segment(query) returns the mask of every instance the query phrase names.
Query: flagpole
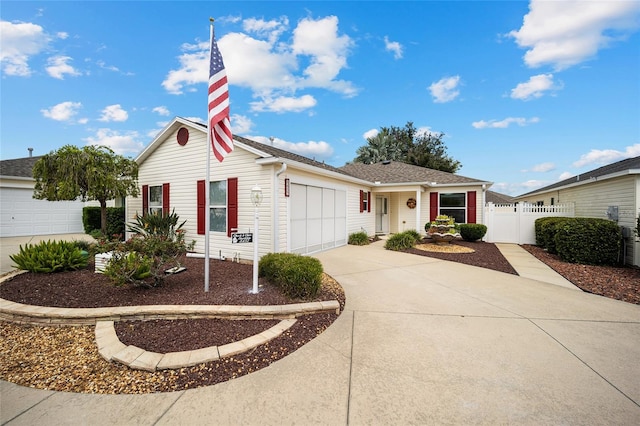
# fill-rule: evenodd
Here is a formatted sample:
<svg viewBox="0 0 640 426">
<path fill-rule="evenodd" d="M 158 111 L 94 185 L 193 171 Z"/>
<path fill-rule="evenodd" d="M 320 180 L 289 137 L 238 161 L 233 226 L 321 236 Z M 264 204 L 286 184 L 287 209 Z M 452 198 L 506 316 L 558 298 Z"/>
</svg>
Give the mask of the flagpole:
<svg viewBox="0 0 640 426">
<path fill-rule="evenodd" d="M 205 193 L 205 252 L 204 275 L 204 291 L 209 292 L 210 246 L 210 181 L 210 155 L 212 136 L 212 126 L 209 120 L 209 110 L 207 107 L 207 137 L 206 144 L 207 148 L 206 155 L 206 166 Z M 214 19 L 210 17 L 210 36 L 209 45 L 210 49 L 209 54 L 209 58 L 211 58 L 211 52 L 213 41 L 213 25 Z M 207 88 L 210 82 L 207 79 Z M 209 76 L 209 72 L 207 72 L 207 76 Z"/>
</svg>

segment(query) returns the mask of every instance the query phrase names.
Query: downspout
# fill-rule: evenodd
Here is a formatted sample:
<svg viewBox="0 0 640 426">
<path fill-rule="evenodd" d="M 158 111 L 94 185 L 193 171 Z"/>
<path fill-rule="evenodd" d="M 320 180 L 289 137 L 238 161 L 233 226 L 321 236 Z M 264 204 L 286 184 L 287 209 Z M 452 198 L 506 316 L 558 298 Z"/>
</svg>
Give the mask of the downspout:
<svg viewBox="0 0 640 426">
<path fill-rule="evenodd" d="M 275 253 L 279 252 L 279 176 L 288 169 L 286 163 L 281 163 L 281 169 L 274 174 L 273 184 L 274 204 L 273 215 L 274 213 L 273 222 L 273 252 Z"/>
<path fill-rule="evenodd" d="M 421 212 L 421 202 L 422 204 L 421 197 L 422 187 L 419 187 L 416 191 L 416 231 L 421 234 L 422 234 L 420 222 Z"/>
</svg>

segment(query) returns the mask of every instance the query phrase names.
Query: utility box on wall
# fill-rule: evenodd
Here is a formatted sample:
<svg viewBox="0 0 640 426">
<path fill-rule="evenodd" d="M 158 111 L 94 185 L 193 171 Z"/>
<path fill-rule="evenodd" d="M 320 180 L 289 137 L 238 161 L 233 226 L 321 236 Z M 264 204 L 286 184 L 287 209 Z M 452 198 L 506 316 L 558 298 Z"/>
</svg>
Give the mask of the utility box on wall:
<svg viewBox="0 0 640 426">
<path fill-rule="evenodd" d="M 608 206 L 606 214 L 608 219 L 617 222 L 619 218 L 618 206 Z"/>
</svg>

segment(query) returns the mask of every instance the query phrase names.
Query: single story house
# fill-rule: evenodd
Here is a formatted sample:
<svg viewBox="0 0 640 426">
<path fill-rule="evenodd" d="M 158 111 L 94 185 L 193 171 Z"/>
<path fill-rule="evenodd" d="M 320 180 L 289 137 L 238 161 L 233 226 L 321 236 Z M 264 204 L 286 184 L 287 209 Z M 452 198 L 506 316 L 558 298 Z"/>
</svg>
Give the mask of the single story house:
<svg viewBox="0 0 640 426">
<path fill-rule="evenodd" d="M 252 188 L 257 185 L 262 189 L 263 201 L 257 209 L 259 216 L 259 256 L 271 252 L 289 252 L 307 254 L 347 244 L 349 234 L 362 231 L 370 235 L 393 233 L 413 229 L 423 232 L 425 223 L 439 214 L 454 215 L 458 222 L 481 223 L 486 189 L 490 186 L 490 182 L 396 162 L 388 162 L 370 165 L 352 164 L 338 168 L 265 144 L 234 135 L 234 149 L 221 163 L 210 157 L 210 183 L 206 184 L 207 126 L 176 116 L 137 157 L 141 196 L 126 198 L 126 220 L 132 221 L 137 214 L 156 210 L 175 211 L 181 221 L 185 220 L 186 240 L 196 240 L 195 251 L 203 254 L 205 238 L 205 213 L 210 215 L 210 253 L 212 257 L 253 259 L 253 245 L 234 240 L 231 234 L 254 233 L 255 208 L 250 198 Z M 210 206 L 205 205 L 205 190 L 210 190 Z"/>
<path fill-rule="evenodd" d="M 640 266 L 640 241 L 634 236 L 633 231 L 637 225 L 637 219 L 640 214 L 640 156 L 619 161 L 572 177 L 516 197 L 516 201 L 542 205 L 553 205 L 559 203 L 574 203 L 575 217 L 588 217 L 608 219 L 615 221 L 622 227 L 625 245 L 625 263 Z"/>
</svg>

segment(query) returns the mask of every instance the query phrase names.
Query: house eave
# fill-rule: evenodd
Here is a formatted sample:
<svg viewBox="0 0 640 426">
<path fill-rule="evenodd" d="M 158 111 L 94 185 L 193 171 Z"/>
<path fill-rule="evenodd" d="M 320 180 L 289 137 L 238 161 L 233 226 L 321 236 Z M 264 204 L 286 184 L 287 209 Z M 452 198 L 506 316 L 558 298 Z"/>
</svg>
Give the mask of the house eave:
<svg viewBox="0 0 640 426">
<path fill-rule="evenodd" d="M 263 165 L 267 165 L 279 163 L 283 163 L 294 168 L 334 178 L 345 181 L 368 186 L 373 186 L 373 183 L 369 181 L 353 177 L 348 175 L 327 170 L 312 165 L 306 164 L 293 160 L 280 157 L 268 156 L 270 157 L 260 158 L 256 160 L 256 164 Z"/>
<path fill-rule="evenodd" d="M 556 187 L 547 189 L 543 188 L 538 190 L 515 197 L 516 199 L 529 198 L 531 197 L 558 191 L 577 187 L 598 182 L 612 179 L 632 175 L 640 175 L 640 169 L 629 169 L 623 171 L 595 177 L 580 181 L 580 180 Z"/>
</svg>

